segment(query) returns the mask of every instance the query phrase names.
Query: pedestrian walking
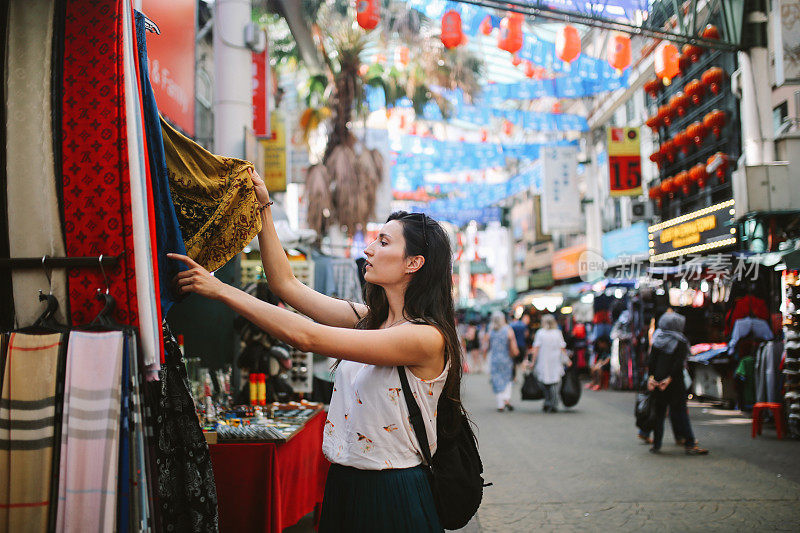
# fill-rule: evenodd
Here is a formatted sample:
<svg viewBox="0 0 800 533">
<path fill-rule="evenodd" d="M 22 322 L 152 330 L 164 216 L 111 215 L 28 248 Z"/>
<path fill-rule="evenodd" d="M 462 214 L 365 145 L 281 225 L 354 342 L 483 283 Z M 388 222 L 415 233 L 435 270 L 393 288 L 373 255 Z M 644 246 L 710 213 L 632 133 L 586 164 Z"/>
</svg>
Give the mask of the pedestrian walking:
<svg viewBox="0 0 800 533">
<path fill-rule="evenodd" d="M 470 373 L 483 373 L 483 362 L 481 358 L 480 334 L 477 321 L 473 320 L 468 323 L 464 337 L 464 344 L 467 356 L 467 365 Z"/>
<path fill-rule="evenodd" d="M 417 398 L 432 455 L 437 449 L 437 416 L 460 425 L 462 408 L 460 400 L 461 353 L 455 325 L 451 285 L 452 255 L 447 235 L 436 221 L 421 213 L 396 212 L 389 216 L 375 240 L 365 248 L 366 305 L 335 299 L 309 289 L 295 278 L 273 225 L 268 191 L 258 174 L 251 176 L 261 208 L 262 228 L 258 236 L 268 286 L 282 300 L 313 320 L 257 299 L 219 280 L 188 257 L 170 254 L 190 267 L 175 278 L 180 293 L 196 293 L 222 302 L 272 336 L 304 351 L 340 358 L 323 438 L 323 452 L 331 464 L 326 484 L 319 528 L 323 532 L 376 531 L 425 532 L 443 531 L 434 502 L 428 474 L 413 430 L 408 426 L 409 412 L 401 387 L 398 366 L 405 366 L 412 394 Z M 442 426 L 455 433 L 458 428 Z"/>
<path fill-rule="evenodd" d="M 522 363 L 530 347 L 529 331 L 530 317 L 527 313 L 523 313 L 521 317 L 513 321 L 509 324 L 515 336 L 518 351 L 518 355 L 514 359 L 513 377 L 516 378 L 516 367 Z"/>
<path fill-rule="evenodd" d="M 664 424 L 668 408 L 672 414 L 672 421 L 675 433 L 683 438 L 686 453 L 690 455 L 700 455 L 707 454 L 708 450 L 700 448 L 696 443 L 689 419 L 687 405 L 687 393 L 683 378 L 683 371 L 685 360 L 689 353 L 689 343 L 683 332 L 686 319 L 681 315 L 672 311 L 667 311 L 658 319 L 658 326 L 653 335 L 648 365 L 648 376 L 647 389 L 654 395 L 656 414 L 656 423 L 653 436 L 653 445 L 650 452 L 659 453 L 663 440 Z"/>
<path fill-rule="evenodd" d="M 518 353 L 516 338 L 511 328 L 506 324 L 505 315 L 499 311 L 494 311 L 491 316 L 490 329 L 488 335 L 488 346 L 490 371 L 492 387 L 496 398 L 496 407 L 498 412 L 509 411 L 513 410 L 510 400 L 512 391 L 514 359 Z"/>
<path fill-rule="evenodd" d="M 553 315 L 543 315 L 541 322 L 541 327 L 534 336 L 532 351 L 532 363 L 536 377 L 543 386 L 545 395 L 543 410 L 547 412 L 558 412 L 558 391 L 561 380 L 565 373 L 564 366 L 571 366 L 571 361 L 567 354 L 565 341 Z"/>
</svg>

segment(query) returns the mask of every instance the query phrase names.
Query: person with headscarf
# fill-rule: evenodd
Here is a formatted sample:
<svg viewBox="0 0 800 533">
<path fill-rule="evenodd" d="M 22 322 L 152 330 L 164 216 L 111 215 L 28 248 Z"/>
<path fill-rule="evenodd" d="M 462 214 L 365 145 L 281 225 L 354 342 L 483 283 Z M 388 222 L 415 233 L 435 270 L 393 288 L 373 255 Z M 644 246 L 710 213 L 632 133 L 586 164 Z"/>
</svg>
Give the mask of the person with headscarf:
<svg viewBox="0 0 800 533">
<path fill-rule="evenodd" d="M 651 453 L 659 453 L 662 444 L 667 408 L 676 415 L 674 421 L 681 425 L 679 433 L 685 438 L 684 444 L 687 455 L 700 455 L 707 454 L 708 450 L 700 448 L 696 442 L 688 416 L 687 403 L 687 393 L 683 379 L 683 371 L 685 360 L 689 352 L 689 342 L 683 333 L 686 318 L 672 311 L 667 311 L 658 319 L 658 326 L 653 335 L 648 365 L 649 372 L 647 388 L 654 395 L 656 412 L 656 422 Z"/>
</svg>

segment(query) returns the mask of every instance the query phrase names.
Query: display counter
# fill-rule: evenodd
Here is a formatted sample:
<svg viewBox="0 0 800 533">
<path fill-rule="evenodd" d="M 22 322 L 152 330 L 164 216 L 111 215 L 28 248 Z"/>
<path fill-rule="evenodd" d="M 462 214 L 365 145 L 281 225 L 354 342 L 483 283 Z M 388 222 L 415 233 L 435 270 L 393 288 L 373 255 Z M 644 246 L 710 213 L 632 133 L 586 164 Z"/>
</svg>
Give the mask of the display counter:
<svg viewBox="0 0 800 533">
<path fill-rule="evenodd" d="M 251 532 L 280 532 L 285 528 L 295 524 L 305 515 L 316 510 L 321 503 L 329 464 L 322 454 L 321 446 L 326 413 L 319 410 L 283 442 L 226 442 L 209 445 L 217 489 L 220 531 L 240 533 Z"/>
</svg>

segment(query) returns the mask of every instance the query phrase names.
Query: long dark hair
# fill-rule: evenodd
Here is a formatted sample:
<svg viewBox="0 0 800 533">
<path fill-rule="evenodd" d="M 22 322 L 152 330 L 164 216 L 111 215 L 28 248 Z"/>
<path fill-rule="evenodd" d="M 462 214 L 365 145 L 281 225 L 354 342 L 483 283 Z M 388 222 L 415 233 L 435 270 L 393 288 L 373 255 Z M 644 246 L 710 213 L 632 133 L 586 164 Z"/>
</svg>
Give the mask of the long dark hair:
<svg viewBox="0 0 800 533">
<path fill-rule="evenodd" d="M 454 425 L 459 420 L 457 416 L 462 410 L 460 391 L 462 372 L 462 355 L 455 324 L 455 312 L 452 291 L 452 253 L 448 236 L 438 222 L 425 214 L 397 211 L 390 215 L 386 222 L 397 220 L 402 224 L 406 256 L 422 255 L 425 259 L 423 266 L 413 274 L 405 292 L 403 314 L 411 323 L 430 324 L 439 330 L 445 340 L 445 356 L 450 364 L 438 410 L 441 427 L 457 429 Z M 363 329 L 377 329 L 388 319 L 389 305 L 384 288 L 368 282 L 365 288 L 365 301 L 369 312 L 361 319 L 356 327 Z"/>
</svg>

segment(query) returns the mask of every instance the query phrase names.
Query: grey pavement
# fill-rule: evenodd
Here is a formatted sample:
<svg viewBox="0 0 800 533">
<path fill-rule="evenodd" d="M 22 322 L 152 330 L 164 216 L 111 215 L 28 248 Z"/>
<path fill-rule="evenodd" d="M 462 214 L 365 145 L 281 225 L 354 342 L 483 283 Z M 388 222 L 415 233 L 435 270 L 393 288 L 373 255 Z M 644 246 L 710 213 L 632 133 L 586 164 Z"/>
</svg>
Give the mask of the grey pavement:
<svg viewBox="0 0 800 533">
<path fill-rule="evenodd" d="M 633 392 L 584 391 L 576 408 L 549 415 L 541 411 L 542 402 L 520 402 L 519 384 L 514 388 L 514 412 L 497 413 L 487 375 L 475 374 L 464 377 L 464 402 L 477 426 L 486 479 L 495 485 L 485 488 L 484 499 L 476 518 L 461 532 L 606 531 L 800 531 L 800 441 L 777 440 L 774 429 L 766 427 L 762 436 L 752 440 L 749 420 L 736 411 L 718 409 L 706 404 L 690 403 L 690 415 L 694 431 L 702 446 L 712 450 L 709 456 L 685 456 L 683 448 L 674 445 L 670 429 L 666 429 L 662 455 L 653 455 L 637 440 L 633 417 Z M 312 531 L 310 516 L 288 531 L 295 533 Z"/>
<path fill-rule="evenodd" d="M 674 446 L 671 432 L 667 428 L 661 455 L 654 455 L 634 437 L 633 392 L 584 391 L 576 408 L 549 415 L 541 412 L 541 402 L 520 402 L 518 384 L 512 401 L 516 408 L 514 412 L 496 413 L 487 375 L 466 375 L 464 401 L 478 427 L 486 480 L 495 484 L 487 489 L 477 517 L 464 531 L 509 532 L 594 530 L 599 531 L 800 531 L 800 441 L 777 440 L 773 429 L 766 428 L 762 436 L 752 440 L 749 420 L 736 411 L 716 409 L 708 405 L 692 403 L 689 409 L 694 431 L 703 446 L 712 450 L 709 456 L 685 456 L 682 447 Z"/>
</svg>

